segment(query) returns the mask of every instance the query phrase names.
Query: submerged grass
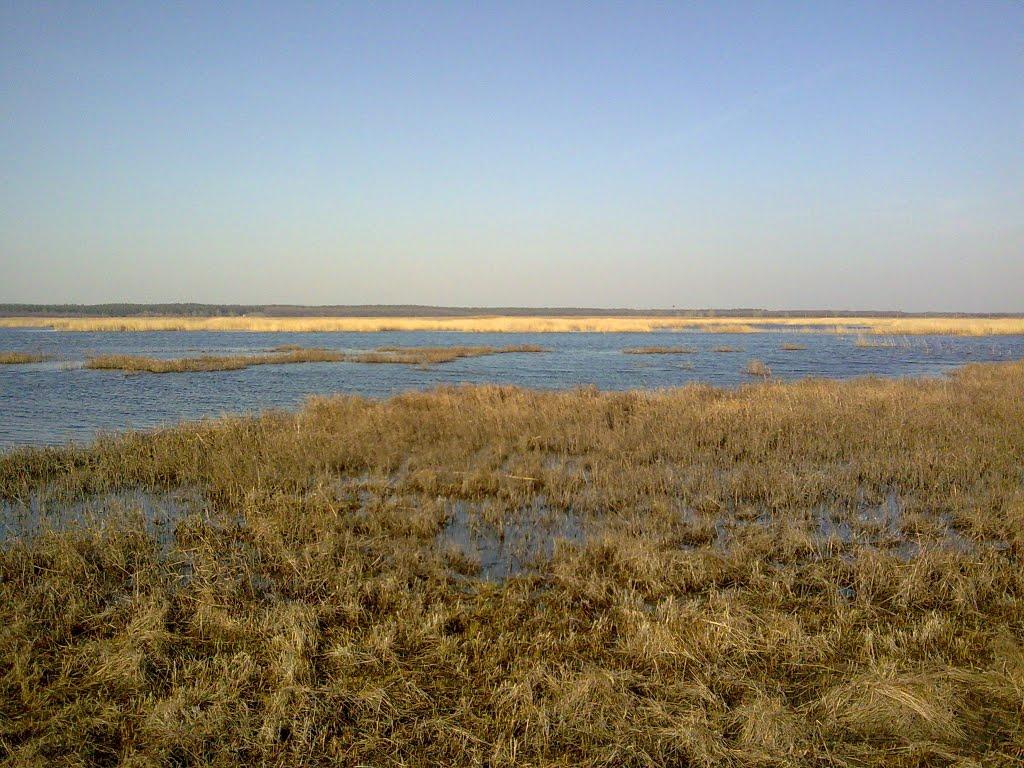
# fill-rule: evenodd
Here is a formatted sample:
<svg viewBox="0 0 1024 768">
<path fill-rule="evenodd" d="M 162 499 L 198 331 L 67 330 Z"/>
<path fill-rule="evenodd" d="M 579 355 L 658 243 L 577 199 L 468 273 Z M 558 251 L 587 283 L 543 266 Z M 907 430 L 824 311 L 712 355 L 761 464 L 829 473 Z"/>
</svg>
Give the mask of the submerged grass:
<svg viewBox="0 0 1024 768">
<path fill-rule="evenodd" d="M 976 318 L 919 317 L 903 318 L 873 317 L 809 317 L 789 318 L 767 317 L 588 317 L 498 316 L 468 317 L 270 317 L 250 316 L 228 317 L 0 317 L 0 327 L 44 327 L 64 331 L 241 331 L 264 332 L 359 332 L 404 331 L 513 332 L 645 332 L 663 330 L 692 330 L 727 333 L 744 333 L 779 330 L 843 333 L 854 332 L 885 336 L 934 334 L 970 336 L 1024 334 L 1024 317 Z"/>
<path fill-rule="evenodd" d="M 171 545 L 122 513 L 0 545 L 0 760 L 15 765 L 300 765 L 867 766 L 1008 765 L 1024 761 L 1024 363 L 967 366 L 948 379 L 773 382 L 728 390 L 699 385 L 657 392 L 544 392 L 497 386 L 446 388 L 379 401 L 348 396 L 311 399 L 302 410 L 209 420 L 151 432 L 102 437 L 90 446 L 17 450 L 0 456 L 0 500 L 49 510 L 118 492 L 194 490 L 202 507 L 178 520 Z M 529 568 L 493 568 L 451 531 L 480 530 L 493 543 L 526 534 L 540 518 L 553 521 L 551 545 L 532 549 Z"/>
<path fill-rule="evenodd" d="M 53 358 L 49 355 L 40 353 L 31 353 L 11 351 L 0 351 L 0 365 L 19 364 L 26 364 L 44 362 Z"/>
<path fill-rule="evenodd" d="M 646 346 L 623 349 L 623 354 L 642 355 L 671 354 L 693 354 L 697 350 L 691 347 L 675 346 Z"/>
<path fill-rule="evenodd" d="M 901 339 L 894 337 L 873 337 L 860 333 L 855 341 L 855 346 L 859 348 L 902 348 L 906 349 L 912 346 L 910 339 L 905 337 Z"/>
<path fill-rule="evenodd" d="M 503 347 L 478 346 L 474 347 L 382 347 L 375 351 L 361 352 L 348 352 L 283 345 L 266 354 L 221 356 L 209 355 L 176 359 L 164 359 L 141 356 L 111 355 L 90 358 L 85 364 L 85 368 L 155 373 L 224 371 L 245 369 L 251 366 L 272 364 L 276 365 L 319 362 L 341 362 L 410 364 L 427 365 L 448 362 L 462 358 L 496 354 L 546 351 L 541 347 L 534 345 L 519 345 Z"/>
</svg>

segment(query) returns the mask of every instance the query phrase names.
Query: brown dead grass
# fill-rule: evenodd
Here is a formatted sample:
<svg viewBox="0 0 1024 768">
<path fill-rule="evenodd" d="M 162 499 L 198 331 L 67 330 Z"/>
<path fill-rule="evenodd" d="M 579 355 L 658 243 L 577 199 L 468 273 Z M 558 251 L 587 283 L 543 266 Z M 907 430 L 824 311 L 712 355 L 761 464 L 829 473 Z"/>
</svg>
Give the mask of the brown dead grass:
<svg viewBox="0 0 1024 768">
<path fill-rule="evenodd" d="M 299 412 L 233 417 L 99 439 L 90 446 L 17 450 L 0 456 L 0 498 L 53 510 L 78 499 L 101 499 L 96 516 L 77 527 L 45 530 L 0 546 L 0 759 L 15 765 L 313 765 L 854 766 L 1015 765 L 1024 759 L 1024 496 L 1024 363 L 969 366 L 948 379 L 766 382 L 732 391 L 697 385 L 659 392 L 543 392 L 496 386 L 446 388 L 379 401 L 347 396 L 311 399 Z M 587 536 L 555 542 L 531 567 L 502 581 L 481 579 L 479 556 L 444 539 L 459 505 L 478 529 L 533 530 L 536 515 L 577 516 Z M 102 503 L 104 493 L 130 489 L 161 491 L 194 488 L 204 499 L 162 544 L 137 514 Z"/>
<path fill-rule="evenodd" d="M 39 353 L 32 353 L 9 351 L 0 351 L 0 364 L 6 365 L 21 364 L 26 364 L 42 362 L 52 359 L 50 355 Z"/>
<path fill-rule="evenodd" d="M 479 346 L 445 347 L 381 347 L 374 351 L 361 353 L 349 353 L 348 360 L 353 362 L 374 363 L 418 364 L 422 365 L 449 362 L 457 359 L 511 353 L 540 353 L 548 350 L 540 346 L 528 344 L 499 347 Z"/>
<path fill-rule="evenodd" d="M 267 354 L 222 356 L 212 355 L 174 359 L 162 359 L 143 356 L 123 355 L 110 355 L 91 357 L 83 366 L 90 369 L 115 370 L 131 373 L 160 373 L 203 372 L 239 370 L 258 365 L 307 363 L 316 362 L 339 362 L 346 359 L 345 353 L 321 349 L 293 349 L 272 352 Z"/>
<path fill-rule="evenodd" d="M 319 362 L 342 362 L 419 365 L 439 364 L 463 358 L 510 353 L 541 352 L 546 351 L 537 345 L 519 345 L 503 347 L 478 346 L 474 347 L 383 347 L 369 352 L 344 352 L 322 349 L 304 348 L 292 345 L 284 345 L 265 354 L 224 356 L 206 355 L 197 357 L 174 359 L 162 359 L 142 356 L 116 355 L 91 357 L 85 364 L 85 368 L 123 371 L 133 373 L 207 372 L 244 369 L 252 366 L 272 364 L 276 365 Z"/>
<path fill-rule="evenodd" d="M 623 349 L 624 354 L 638 355 L 681 354 L 692 354 L 697 351 L 691 347 L 675 346 L 646 346 Z"/>
<path fill-rule="evenodd" d="M 762 378 L 767 378 L 771 376 L 771 370 L 767 364 L 760 360 L 756 359 L 751 359 L 747 364 L 745 371 L 746 374 Z"/>
</svg>

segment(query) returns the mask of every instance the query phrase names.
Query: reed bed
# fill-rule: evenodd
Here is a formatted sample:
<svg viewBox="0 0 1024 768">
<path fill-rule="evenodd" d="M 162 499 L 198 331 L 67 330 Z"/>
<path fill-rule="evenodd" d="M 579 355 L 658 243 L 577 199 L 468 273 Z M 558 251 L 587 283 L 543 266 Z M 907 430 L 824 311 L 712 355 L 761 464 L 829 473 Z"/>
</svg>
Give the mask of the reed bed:
<svg viewBox="0 0 1024 768">
<path fill-rule="evenodd" d="M 51 355 L 40 353 L 31 353 L 12 351 L 0 351 L 0 365 L 9 365 L 26 364 L 42 362 L 52 359 Z"/>
<path fill-rule="evenodd" d="M 767 329 L 770 324 L 762 324 L 727 322 L 723 321 L 721 322 L 714 322 L 704 323 L 695 327 L 703 331 L 711 333 L 736 334 L 744 334 L 761 332 Z"/>
<path fill-rule="evenodd" d="M 378 401 L 348 396 L 311 399 L 301 410 L 202 421 L 151 432 L 102 437 L 89 446 L 17 450 L 0 456 L 0 499 L 49 517 L 71 504 L 92 500 L 93 515 L 69 526 L 43 526 L 0 545 L 0 760 L 12 765 L 273 765 L 850 766 L 1015 765 L 1024 760 L 1024 513 L 1024 363 L 968 366 L 947 379 L 774 382 L 728 390 L 696 385 L 658 392 L 536 391 L 497 386 L 445 388 Z M 183 488 L 198 500 L 177 517 L 172 536 L 158 536 L 130 503 L 105 501 L 115 494 L 167 495 Z M 508 539 L 549 531 L 523 568 L 496 568 L 461 535 Z"/>
<path fill-rule="evenodd" d="M 622 350 L 624 354 L 639 355 L 660 355 L 664 354 L 668 355 L 687 354 L 691 354 L 696 353 L 696 349 L 691 347 L 677 346 L 645 346 L 641 347 L 628 348 Z"/>
<path fill-rule="evenodd" d="M 166 359 L 129 355 L 106 355 L 89 358 L 84 365 L 85 369 L 114 370 L 130 373 L 167 373 L 224 371 L 245 369 L 252 366 L 344 361 L 347 357 L 345 353 L 321 349 L 291 349 L 256 355 L 232 355 L 228 356 L 210 355 L 173 359 Z"/>
<path fill-rule="evenodd" d="M 421 317 L 282 317 L 240 316 L 236 317 L 66 317 L 62 318 L 0 317 L 0 327 L 40 327 L 63 331 L 239 331 L 266 332 L 362 332 L 395 331 L 520 332 L 647 332 L 665 330 L 688 330 L 727 333 L 745 333 L 774 330 L 840 333 L 856 332 L 882 336 L 945 335 L 981 336 L 1024 334 L 1024 317 L 982 318 L 915 317 L 911 318 L 859 317 L 843 318 L 821 317 L 781 318 L 773 317 L 729 318 L 703 317 L 553 317 L 535 316 Z"/>
<path fill-rule="evenodd" d="M 912 347 L 913 343 L 910 338 L 906 337 L 901 338 L 891 337 L 874 337 L 863 334 L 859 334 L 855 341 L 855 346 L 859 348 L 887 348 L 894 349 L 899 348 L 908 349 Z"/>
<path fill-rule="evenodd" d="M 239 370 L 258 365 L 276 365 L 321 362 L 342 362 L 423 365 L 439 364 L 462 358 L 511 353 L 544 352 L 544 348 L 534 345 L 516 345 L 504 347 L 477 346 L 473 347 L 383 347 L 367 352 L 348 352 L 284 345 L 264 354 L 223 356 L 209 355 L 175 359 L 162 359 L 142 356 L 120 355 L 97 356 L 87 360 L 84 367 L 92 369 L 116 370 L 132 373 L 164 373 Z"/>
<path fill-rule="evenodd" d="M 381 347 L 374 351 L 363 353 L 350 353 L 349 358 L 351 362 L 414 364 L 425 365 L 448 362 L 458 359 L 510 353 L 542 353 L 549 350 L 541 346 L 532 344 L 521 344 L 500 347 L 480 346 L 436 347 Z"/>
</svg>

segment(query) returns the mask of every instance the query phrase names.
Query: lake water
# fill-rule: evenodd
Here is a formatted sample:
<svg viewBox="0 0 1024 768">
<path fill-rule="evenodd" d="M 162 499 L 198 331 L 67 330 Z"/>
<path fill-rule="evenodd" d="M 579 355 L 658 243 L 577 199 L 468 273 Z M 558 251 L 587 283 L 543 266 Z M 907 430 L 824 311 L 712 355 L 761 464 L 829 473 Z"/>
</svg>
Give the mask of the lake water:
<svg viewBox="0 0 1024 768">
<path fill-rule="evenodd" d="M 272 407 L 294 408 L 311 394 L 350 393 L 381 397 L 407 390 L 463 383 L 501 383 L 537 388 L 568 388 L 589 385 L 611 390 L 672 387 L 695 381 L 730 387 L 753 381 L 744 371 L 750 358 L 765 361 L 776 379 L 789 380 L 811 376 L 837 378 L 861 376 L 938 376 L 969 362 L 1002 361 L 1024 358 L 1024 336 L 975 337 L 923 336 L 896 340 L 894 347 L 856 347 L 856 335 L 784 331 L 744 334 L 665 332 L 642 334 L 489 334 L 437 332 L 270 334 L 202 332 L 104 333 L 65 333 L 32 329 L 0 329 L 0 351 L 44 352 L 56 357 L 49 362 L 25 365 L 0 365 L 0 448 L 90 440 L 97 432 L 144 428 L 230 412 L 257 411 Z M 367 350 L 382 346 L 508 345 L 536 343 L 551 351 L 543 353 L 509 354 L 464 359 L 427 368 L 402 365 L 326 363 L 252 367 L 244 370 L 202 373 L 138 374 L 83 369 L 81 365 L 90 355 L 118 353 L 168 358 L 206 354 L 256 353 L 287 344 L 343 350 Z M 654 345 L 691 347 L 695 353 L 682 355 L 623 355 L 624 348 Z M 807 346 L 801 351 L 783 351 L 785 342 Z M 718 346 L 736 347 L 741 352 L 714 352 Z"/>
</svg>

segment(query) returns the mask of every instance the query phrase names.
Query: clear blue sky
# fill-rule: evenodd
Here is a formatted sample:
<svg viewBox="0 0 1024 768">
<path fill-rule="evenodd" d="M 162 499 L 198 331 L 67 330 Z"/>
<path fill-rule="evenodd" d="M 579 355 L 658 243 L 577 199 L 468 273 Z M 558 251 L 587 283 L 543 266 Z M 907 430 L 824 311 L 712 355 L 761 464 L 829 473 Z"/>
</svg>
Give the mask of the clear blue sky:
<svg viewBox="0 0 1024 768">
<path fill-rule="evenodd" d="M 739 306 L 1024 311 L 1024 2 L 577 3 L 51 3 L 4 0 L 0 10 L 0 301 L 161 301 L 727 307 Z"/>
</svg>

